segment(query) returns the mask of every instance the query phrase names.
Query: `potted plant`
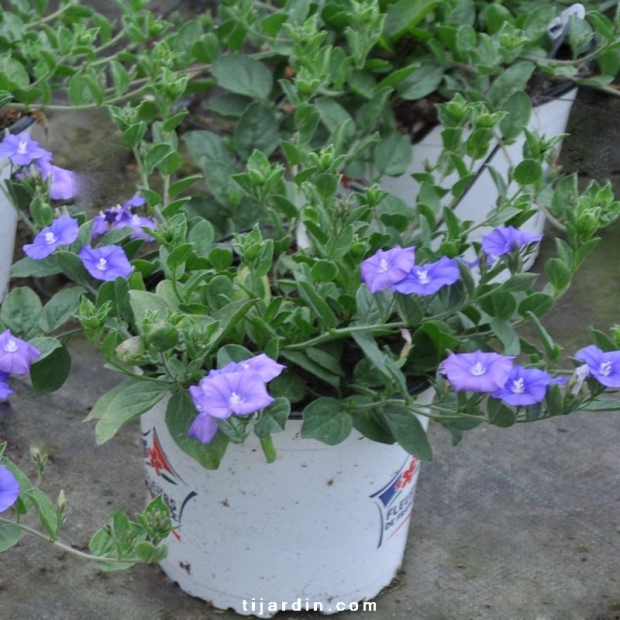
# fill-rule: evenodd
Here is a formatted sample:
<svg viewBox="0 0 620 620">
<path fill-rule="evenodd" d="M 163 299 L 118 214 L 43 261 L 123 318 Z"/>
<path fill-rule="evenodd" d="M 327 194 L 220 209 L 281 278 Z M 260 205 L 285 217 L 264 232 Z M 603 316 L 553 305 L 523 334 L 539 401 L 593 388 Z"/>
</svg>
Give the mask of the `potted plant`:
<svg viewBox="0 0 620 620">
<path fill-rule="evenodd" d="M 573 177 L 547 186 L 540 172 L 556 141 L 528 133 L 521 162 L 495 178 L 503 198 L 484 221 L 494 229 L 479 240 L 471 239 L 477 227 L 440 203 L 447 190 L 430 174 L 423 176 L 419 199 L 406 206 L 376 185 L 342 192 L 343 172 L 383 139 L 377 132 L 388 92 L 364 102 L 356 116 L 361 125 L 351 134 L 352 116 L 331 123 L 333 74 L 330 51 L 311 57 L 328 35 L 302 10 L 295 18 L 274 8 L 260 24 L 279 33 L 283 18 L 293 18 L 288 51 L 294 74 L 278 83 L 286 99 L 273 99 L 273 51 L 242 52 L 246 36 L 257 36 L 232 5 L 222 4 L 222 17 L 209 33 L 188 27 L 182 44 L 195 51 L 215 50 L 211 74 L 221 90 L 209 103 L 237 117 L 231 138 L 204 131 L 186 133 L 183 139 L 205 175 L 191 175 L 184 167 L 176 130 L 184 116 L 176 104 L 188 85 L 186 68 L 166 72 L 148 88 L 149 100 L 107 106 L 134 155 L 141 174 L 137 195 L 121 197 L 93 219 L 79 203 L 53 210 L 46 199 L 50 183 L 30 170 L 22 170 L 20 213 L 36 231 L 23 259 L 12 267 L 16 276 L 62 273 L 74 284 L 43 305 L 31 289 L 16 288 L 0 307 L 0 372 L 30 373 L 35 390 L 60 388 L 70 370 L 67 323 L 75 318 L 108 365 L 124 375 L 124 381 L 97 401 L 90 414 L 99 444 L 110 439 L 125 425 L 141 417 L 149 488 L 168 503 L 174 527 L 163 568 L 189 592 L 242 613 L 269 616 L 278 611 L 256 599 L 298 601 L 301 607 L 371 598 L 393 578 L 402 558 L 419 461 L 432 458 L 423 420 L 438 422 L 459 442 L 464 432 L 486 423 L 504 427 L 579 411 L 617 410 L 617 402 L 605 394 L 620 387 L 620 342 L 592 329 L 593 344 L 573 353 L 574 369 L 563 366 L 560 351 L 539 320 L 570 287 L 571 278 L 596 243 L 596 231 L 617 219 L 620 207 L 610 188 L 593 183 L 580 195 Z M 537 274 L 523 274 L 523 263 L 541 237 L 521 230 L 543 188 L 549 208 L 568 234 L 557 242 L 557 255 L 544 266 L 548 282 L 539 286 Z M 497 128 L 503 117 L 484 103 L 457 97 L 438 105 L 440 121 L 457 136 L 471 123 L 474 131 Z M 116 559 L 108 530 L 92 544 L 99 555 Z M 528 321 L 534 326 L 539 342 L 527 341 L 516 329 Z M 325 71 L 318 83 L 310 79 L 304 57 Z M 457 162 L 462 145 L 454 139 L 444 158 Z M 217 204 L 219 230 L 205 217 Z M 206 199 L 196 187 L 205 177 L 211 193 Z M 481 145 L 471 156 L 480 161 L 487 152 Z M 254 3 L 247 3 L 247 19 L 255 18 Z M 224 45 L 239 51 L 219 53 Z"/>
</svg>

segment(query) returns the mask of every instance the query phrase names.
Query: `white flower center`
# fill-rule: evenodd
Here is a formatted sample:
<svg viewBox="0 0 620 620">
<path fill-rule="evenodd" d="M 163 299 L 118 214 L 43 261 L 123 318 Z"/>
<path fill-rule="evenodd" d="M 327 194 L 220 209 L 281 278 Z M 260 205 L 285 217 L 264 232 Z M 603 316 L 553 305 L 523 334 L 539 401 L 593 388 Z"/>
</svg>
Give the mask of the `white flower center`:
<svg viewBox="0 0 620 620">
<path fill-rule="evenodd" d="M 45 242 L 46 244 L 50 245 L 56 242 L 58 240 L 57 239 L 53 232 L 46 232 L 44 236 Z"/>
<path fill-rule="evenodd" d="M 486 373 L 486 368 L 479 362 L 472 367 L 471 372 L 474 376 L 480 376 Z"/>
<path fill-rule="evenodd" d="M 12 339 L 9 339 L 7 343 L 5 344 L 4 349 L 7 352 L 12 353 L 18 350 L 18 346 L 16 342 Z"/>
<path fill-rule="evenodd" d="M 382 258 L 380 261 L 379 266 L 379 272 L 382 273 L 386 272 L 390 268 L 390 264 L 389 263 L 386 259 Z"/>
<path fill-rule="evenodd" d="M 98 262 L 96 266 L 97 269 L 101 271 L 105 271 L 107 268 L 107 262 L 105 258 L 101 257 Z"/>
<path fill-rule="evenodd" d="M 600 364 L 599 372 L 604 376 L 608 376 L 611 374 L 612 370 L 612 363 L 609 361 L 605 362 L 604 362 Z"/>
<path fill-rule="evenodd" d="M 27 153 L 28 142 L 24 141 L 19 141 L 19 143 L 17 153 L 21 155 L 23 155 Z"/>
<path fill-rule="evenodd" d="M 432 281 L 428 275 L 428 274 L 427 270 L 417 270 L 416 273 L 421 284 L 428 284 Z"/>
<path fill-rule="evenodd" d="M 518 379 L 513 381 L 512 387 L 511 389 L 513 393 L 517 394 L 521 394 L 524 392 L 525 388 L 523 377 Z"/>
<path fill-rule="evenodd" d="M 233 391 L 229 399 L 230 405 L 232 406 L 241 404 L 243 402 L 243 398 L 235 392 Z"/>
</svg>

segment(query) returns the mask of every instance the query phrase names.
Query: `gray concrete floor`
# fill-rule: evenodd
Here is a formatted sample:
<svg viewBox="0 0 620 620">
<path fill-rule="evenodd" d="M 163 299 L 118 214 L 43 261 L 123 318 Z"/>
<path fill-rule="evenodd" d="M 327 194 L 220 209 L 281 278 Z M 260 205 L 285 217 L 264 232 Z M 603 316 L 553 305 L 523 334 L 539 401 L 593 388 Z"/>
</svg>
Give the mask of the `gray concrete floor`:
<svg viewBox="0 0 620 620">
<path fill-rule="evenodd" d="M 422 468 L 403 570 L 396 581 L 377 598 L 377 612 L 340 613 L 341 620 L 417 619 L 422 620 L 610 620 L 620 618 L 620 458 L 620 414 L 576 414 L 560 419 L 508 429 L 485 428 L 471 434 L 457 447 L 451 447 L 448 433 L 439 428 L 430 428 L 435 460 Z M 26 382 L 13 382 L 17 393 L 0 410 L 0 437 L 9 443 L 9 453 L 25 470 L 34 471 L 27 454 L 31 445 L 41 446 L 51 454 L 44 488 L 54 495 L 63 487 L 70 503 L 64 540 L 78 547 L 86 547 L 89 536 L 117 506 L 133 512 L 143 508 L 145 496 L 139 431 L 136 425 L 124 429 L 114 441 L 95 449 L 92 426 L 80 422 L 98 397 L 118 381 L 117 375 L 103 369 L 101 361 L 86 341 L 75 340 L 71 347 L 74 363 L 71 378 L 59 392 L 44 397 L 33 394 Z M 122 573 L 105 574 L 31 538 L 25 538 L 0 560 L 0 620 L 143 620 L 232 620 L 240 616 L 217 610 L 184 594 L 154 566 L 141 566 Z M 570 293 L 545 321 L 550 331 L 572 351 L 587 344 L 587 325 L 605 329 L 619 322 L 620 253 L 616 250 L 619 226 L 606 231 L 602 243 L 584 267 Z M 58 163 L 69 166 L 81 157 L 74 138 L 77 132 L 89 132 L 88 119 L 52 119 L 51 137 L 58 142 Z M 610 174 L 619 162 L 616 133 L 607 154 L 602 146 L 583 160 Z M 567 143 L 568 154 L 587 142 L 594 129 L 576 121 L 577 138 Z M 534 270 L 541 270 L 554 248 L 551 230 Z M 618 117 L 620 101 L 606 104 L 606 114 Z M 277 618 L 316 618 L 303 612 L 294 616 L 285 613 Z"/>
</svg>

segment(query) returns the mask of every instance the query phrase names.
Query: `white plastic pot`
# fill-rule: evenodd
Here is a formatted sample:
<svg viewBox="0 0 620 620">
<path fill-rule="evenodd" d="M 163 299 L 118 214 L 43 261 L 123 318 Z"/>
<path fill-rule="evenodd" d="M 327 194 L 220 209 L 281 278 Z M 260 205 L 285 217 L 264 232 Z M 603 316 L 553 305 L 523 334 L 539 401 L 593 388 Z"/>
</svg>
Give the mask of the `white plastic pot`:
<svg viewBox="0 0 620 620">
<path fill-rule="evenodd" d="M 413 161 L 405 173 L 398 177 L 382 177 L 379 181 L 380 187 L 410 204 L 414 202 L 419 190 L 419 184 L 410 175 L 425 171 L 425 162 L 435 165 L 443 149 L 441 134 L 443 127 L 437 126 L 419 143 L 413 145 Z M 549 138 L 564 133 L 577 92 L 576 86 L 554 99 L 550 99 L 534 107 L 527 128 L 531 131 L 535 131 Z M 468 220 L 479 223 L 485 220 L 495 206 L 499 195 L 490 173 L 486 167 L 454 211 L 461 220 Z M 505 178 L 510 167 L 514 167 L 522 160 L 525 137 L 521 136 L 513 144 L 500 148 L 489 163 Z M 530 233 L 542 234 L 545 222 L 544 214 L 541 210 L 519 228 Z M 491 227 L 482 227 L 471 233 L 470 239 L 476 242 L 491 231 Z M 459 178 L 456 172 L 443 179 L 442 186 L 449 190 Z M 537 256 L 537 251 L 528 257 L 524 268 L 529 268 Z M 444 199 L 444 204 L 448 204 L 453 197 L 449 193 Z M 560 153 L 561 142 L 556 147 L 556 160 Z M 509 187 L 509 194 L 518 187 L 514 184 Z"/>
<path fill-rule="evenodd" d="M 4 191 L 0 191 L 0 302 L 6 294 L 8 287 L 13 256 L 17 225 L 17 212 L 9 200 Z M 0 184 L 4 187 L 5 181 L 9 178 L 11 167 L 10 161 L 6 158 L 0 158 Z"/>
<path fill-rule="evenodd" d="M 141 418 L 148 485 L 153 494 L 163 493 L 179 529 L 168 539 L 169 554 L 160 566 L 185 592 L 208 601 L 218 608 L 231 608 L 241 614 L 267 618 L 283 610 L 316 610 L 326 614 L 353 608 L 358 601 L 371 599 L 393 580 L 402 562 L 420 462 L 398 446 L 375 443 L 354 431 L 346 441 L 334 447 L 300 437 L 301 420 L 289 420 L 285 431 L 272 436 L 278 455 L 273 465 L 265 462 L 258 440 L 254 438 L 241 445 L 230 445 L 219 470 L 206 470 L 178 448 L 170 436 L 164 420 L 165 405 L 161 403 Z M 433 389 L 428 389 L 418 397 L 421 404 L 432 403 Z"/>
</svg>

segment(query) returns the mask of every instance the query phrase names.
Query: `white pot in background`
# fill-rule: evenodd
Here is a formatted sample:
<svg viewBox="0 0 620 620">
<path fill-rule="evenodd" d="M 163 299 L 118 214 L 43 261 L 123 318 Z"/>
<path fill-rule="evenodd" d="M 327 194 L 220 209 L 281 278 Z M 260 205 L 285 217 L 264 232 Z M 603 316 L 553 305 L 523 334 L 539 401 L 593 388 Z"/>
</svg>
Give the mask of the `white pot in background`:
<svg viewBox="0 0 620 620">
<path fill-rule="evenodd" d="M 443 127 L 437 126 L 419 143 L 413 145 L 413 161 L 407 171 L 399 177 L 382 177 L 379 181 L 379 186 L 409 204 L 414 204 L 420 185 L 409 175 L 425 171 L 425 162 L 435 165 L 443 149 L 441 134 Z M 527 126 L 528 130 L 537 132 L 548 138 L 564 133 L 577 92 L 576 87 L 561 95 L 533 107 L 531 116 Z M 495 206 L 499 195 L 490 173 L 486 168 L 474 183 L 455 210 L 460 220 L 471 220 L 475 223 L 484 221 Z M 520 136 L 512 145 L 501 147 L 489 163 L 505 178 L 509 169 L 519 163 L 523 157 L 524 136 Z M 544 212 L 540 211 L 519 228 L 530 233 L 542 234 L 545 222 Z M 492 227 L 482 227 L 471 234 L 470 239 L 476 242 L 491 231 Z M 456 172 L 444 178 L 442 186 L 448 189 L 460 178 Z M 525 262 L 525 268 L 530 268 L 537 255 L 537 250 Z M 444 199 L 446 206 L 453 198 L 449 193 Z M 556 160 L 560 151 L 561 145 L 559 142 L 556 146 Z M 509 188 L 509 194 L 518 187 L 513 183 Z"/>
<path fill-rule="evenodd" d="M 148 484 L 152 494 L 163 493 L 179 529 L 168 538 L 169 554 L 160 566 L 188 594 L 210 601 L 216 608 L 231 608 L 241 614 L 269 618 L 287 602 L 286 610 L 319 610 L 328 615 L 348 608 L 352 604 L 372 598 L 392 581 L 402 563 L 420 461 L 407 453 L 399 446 L 376 443 L 354 431 L 346 441 L 334 447 L 300 437 L 301 420 L 289 420 L 285 431 L 272 436 L 278 455 L 275 463 L 266 464 L 258 439 L 251 437 L 242 445 L 231 444 L 218 471 L 207 470 L 179 449 L 168 432 L 164 419 L 165 405 L 161 403 L 141 418 Z M 428 389 L 418 397 L 420 404 L 430 404 L 435 391 Z"/>
<path fill-rule="evenodd" d="M 15 242 L 17 223 L 17 213 L 15 209 L 4 192 L 0 190 L 0 302 L 4 297 L 8 288 L 9 281 Z M 10 161 L 6 158 L 0 158 L 0 183 L 4 188 L 5 180 L 9 178 L 11 167 Z"/>
</svg>

